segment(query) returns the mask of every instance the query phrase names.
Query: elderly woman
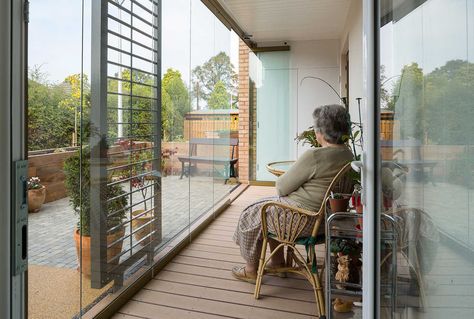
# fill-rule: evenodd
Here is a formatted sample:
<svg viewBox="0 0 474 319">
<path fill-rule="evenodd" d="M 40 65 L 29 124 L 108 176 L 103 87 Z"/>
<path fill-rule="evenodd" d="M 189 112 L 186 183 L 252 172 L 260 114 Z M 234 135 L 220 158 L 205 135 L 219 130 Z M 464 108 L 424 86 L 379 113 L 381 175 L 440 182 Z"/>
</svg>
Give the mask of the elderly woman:
<svg viewBox="0 0 474 319">
<path fill-rule="evenodd" d="M 313 211 L 318 211 L 322 203 L 324 195 L 332 180 L 341 168 L 354 158 L 351 152 L 344 142 L 350 131 L 350 120 L 346 109 L 340 105 L 325 105 L 315 109 L 313 113 L 315 135 L 321 147 L 306 151 L 292 166 L 286 173 L 279 177 L 276 183 L 277 196 L 260 200 L 246 208 L 241 214 L 236 231 L 233 238 L 236 244 L 240 246 L 241 255 L 246 260 L 246 266 L 233 266 L 232 273 L 235 278 L 252 283 L 256 282 L 256 274 L 262 245 L 261 218 L 260 208 L 269 201 L 275 201 Z M 273 257 L 267 267 L 278 267 L 284 265 L 284 253 L 281 248 Z M 310 236 L 315 220 L 311 222 L 308 223 L 302 233 L 303 236 Z M 274 250 L 278 244 L 275 240 L 269 240 L 270 249 Z M 272 231 L 270 222 L 268 230 Z"/>
</svg>

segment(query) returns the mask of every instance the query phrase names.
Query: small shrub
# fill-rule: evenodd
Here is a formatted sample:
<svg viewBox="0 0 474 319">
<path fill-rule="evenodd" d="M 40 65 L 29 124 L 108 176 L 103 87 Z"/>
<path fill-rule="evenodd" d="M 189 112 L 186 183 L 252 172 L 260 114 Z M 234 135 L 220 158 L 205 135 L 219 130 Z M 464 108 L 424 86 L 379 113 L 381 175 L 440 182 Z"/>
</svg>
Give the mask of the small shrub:
<svg viewBox="0 0 474 319">
<path fill-rule="evenodd" d="M 65 181 L 67 192 L 70 197 L 70 201 L 78 217 L 77 227 L 83 236 L 90 236 L 91 206 L 90 195 L 91 191 L 90 160 L 90 152 L 89 147 L 84 147 L 82 151 L 82 162 L 80 150 L 77 151 L 76 154 L 67 159 L 64 164 L 64 170 L 66 177 Z M 109 229 L 120 224 L 125 217 L 126 212 L 125 209 L 128 203 L 126 193 L 119 184 L 105 187 L 104 197 L 100 201 L 106 201 L 111 198 L 116 198 L 107 204 L 107 212 L 100 212 L 103 216 L 105 214 L 107 229 Z M 98 205 L 94 205 L 94 209 L 98 209 Z M 107 215 L 114 213 L 113 217 Z"/>
</svg>

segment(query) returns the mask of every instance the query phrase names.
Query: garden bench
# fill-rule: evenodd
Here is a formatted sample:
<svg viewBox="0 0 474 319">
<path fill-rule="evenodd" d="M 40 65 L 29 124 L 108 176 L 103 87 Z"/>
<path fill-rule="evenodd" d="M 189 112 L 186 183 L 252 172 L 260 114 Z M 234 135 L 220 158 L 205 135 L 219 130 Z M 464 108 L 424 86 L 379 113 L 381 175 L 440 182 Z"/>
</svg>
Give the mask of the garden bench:
<svg viewBox="0 0 474 319">
<path fill-rule="evenodd" d="M 224 165 L 225 184 L 231 178 L 235 178 L 235 165 L 239 159 L 235 157 L 235 149 L 238 144 L 238 139 L 234 138 L 219 138 L 215 139 L 209 138 L 194 138 L 189 141 L 190 147 L 190 156 L 177 156 L 182 165 L 182 169 L 180 179 L 184 176 L 191 176 L 192 167 L 198 163 Z M 217 146 L 228 146 L 232 147 L 231 153 L 231 157 L 207 155 L 197 155 L 197 151 L 198 145 Z"/>
</svg>

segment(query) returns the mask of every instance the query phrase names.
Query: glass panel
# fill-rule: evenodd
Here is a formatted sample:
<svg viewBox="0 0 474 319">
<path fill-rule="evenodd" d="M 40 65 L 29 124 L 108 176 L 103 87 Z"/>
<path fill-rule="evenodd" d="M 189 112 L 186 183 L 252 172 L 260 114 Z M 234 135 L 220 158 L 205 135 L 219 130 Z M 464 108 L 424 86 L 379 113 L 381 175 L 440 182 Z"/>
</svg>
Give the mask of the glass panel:
<svg viewBox="0 0 474 319">
<path fill-rule="evenodd" d="M 222 66 L 221 69 L 220 79 L 215 85 L 208 101 L 208 108 L 213 110 L 213 119 L 214 143 L 213 147 L 214 161 L 213 165 L 214 205 L 222 200 L 237 184 L 236 173 L 237 162 L 235 161 L 238 157 L 238 125 L 237 92 L 237 72 L 236 63 L 238 63 L 238 38 L 235 33 L 230 31 L 214 16 L 214 32 L 215 36 L 214 55 L 219 61 Z"/>
<path fill-rule="evenodd" d="M 211 75 L 217 64 L 215 49 L 215 17 L 200 1 L 192 1 L 191 40 L 192 45 L 191 64 L 192 68 L 191 79 L 194 104 L 197 108 L 189 111 L 188 116 L 192 116 L 193 120 L 188 123 L 190 129 L 189 140 L 190 149 L 189 156 L 201 160 L 194 163 L 190 173 L 190 221 L 192 222 L 203 213 L 212 209 L 214 201 L 214 182 L 213 178 L 214 170 L 214 152 L 213 141 L 217 134 L 214 130 L 214 111 L 208 105 L 216 84 Z"/>
<path fill-rule="evenodd" d="M 80 248 L 78 252 L 81 276 L 81 314 L 86 313 L 101 300 L 123 286 L 125 279 L 129 279 L 149 268 L 154 256 L 154 248 L 161 240 L 161 199 L 159 162 L 160 158 L 159 133 L 158 74 L 159 49 L 156 40 L 159 21 L 157 17 L 160 9 L 156 3 L 149 6 L 150 12 L 141 9 L 142 4 L 148 4 L 149 0 L 111 0 L 106 2 L 84 1 L 84 40 L 82 50 L 84 60 L 83 69 L 84 80 L 90 77 L 90 83 L 85 83 L 81 98 L 79 151 L 65 163 L 67 183 L 79 219 L 76 239 Z M 147 19 L 146 32 L 134 33 L 135 28 L 144 28 L 141 18 Z M 141 47 L 141 51 L 136 50 L 137 45 Z"/>
<path fill-rule="evenodd" d="M 30 19 L 28 27 L 28 97 L 27 105 L 28 117 L 28 140 L 29 178 L 36 177 L 40 180 L 30 180 L 28 195 L 30 213 L 28 219 L 28 317 L 33 318 L 49 317 L 54 318 L 71 318 L 80 313 L 81 305 L 80 274 L 77 270 L 78 265 L 74 236 L 77 220 L 65 185 L 64 162 L 77 152 L 78 137 L 80 132 L 79 109 L 81 98 L 81 40 L 82 34 L 81 23 L 84 18 L 81 13 L 82 0 L 62 1 L 30 0 Z M 89 80 L 84 78 L 84 93 L 88 95 Z M 79 173 L 79 166 L 73 164 L 71 168 Z M 94 291 L 88 290 L 91 297 L 98 296 Z"/>
<path fill-rule="evenodd" d="M 271 162 L 280 161 L 295 160 L 296 143 L 294 141 L 296 120 L 291 120 L 296 115 L 291 111 L 296 104 L 297 80 L 297 71 L 289 68 L 289 52 L 282 52 L 262 53 L 258 54 L 259 63 L 257 67 L 261 67 L 261 82 L 257 84 L 257 113 L 256 176 L 257 180 L 264 181 L 273 181 L 277 178 L 266 169 L 266 165 Z M 289 141 L 286 143 L 281 141 Z"/>
<path fill-rule="evenodd" d="M 112 294 L 127 281 L 132 283 L 179 234 L 188 232 L 190 223 L 205 212 L 212 211 L 219 200 L 228 194 L 236 184 L 228 182 L 231 157 L 237 157 L 237 144 L 229 139 L 237 136 L 238 113 L 236 109 L 235 66 L 230 65 L 237 59 L 238 47 L 232 44 L 231 32 L 199 1 L 181 0 L 163 1 L 161 14 L 157 15 L 157 2 L 146 0 L 73 1 L 66 6 L 48 0 L 34 0 L 31 7 L 29 71 L 29 136 L 31 175 L 38 175 L 47 188 L 46 203 L 38 214 L 30 214 L 30 238 L 29 313 L 31 317 L 41 317 L 45 312 L 53 317 L 78 318 L 92 309 L 104 298 Z M 226 71 L 220 78 L 224 84 L 216 83 L 206 88 L 204 84 L 221 65 L 212 59 L 223 59 Z M 157 42 L 157 17 L 163 18 L 161 34 L 162 51 Z M 207 65 L 207 77 L 199 78 L 194 70 Z M 204 156 L 209 161 L 186 162 L 192 156 Z M 208 139 L 193 150 L 191 139 Z M 98 30 L 106 26 L 108 35 L 100 38 L 104 33 Z M 154 62 L 161 59 L 161 71 Z M 155 239 L 151 249 L 146 244 Z M 52 308 L 51 300 L 57 301 Z M 48 274 L 48 283 L 43 282 Z"/>
<path fill-rule="evenodd" d="M 188 86 L 190 70 L 190 59 L 191 49 L 190 44 L 191 2 L 187 0 L 163 1 L 163 23 L 162 42 L 169 44 L 162 47 L 162 86 L 161 90 L 162 98 L 162 146 L 163 198 L 163 236 L 165 243 L 189 226 L 189 180 L 182 170 L 184 164 L 178 158 L 188 157 L 189 147 L 185 137 L 186 124 L 184 118 L 189 109 L 189 90 Z"/>
<path fill-rule="evenodd" d="M 381 266 L 381 314 L 383 318 L 440 318 L 448 316 L 463 318 L 472 318 L 473 305 L 467 296 L 474 286 L 471 281 L 474 255 L 473 223 L 471 217 L 474 152 L 471 145 L 474 119 L 472 62 L 474 29 L 473 2 L 466 0 L 442 0 L 414 1 L 382 1 L 382 11 L 386 13 L 380 32 L 381 72 L 381 119 L 382 193 L 383 203 L 380 229 L 383 236 L 396 228 L 397 240 L 382 240 L 380 244 Z M 395 260 L 389 256 L 393 252 L 397 253 Z"/>
</svg>

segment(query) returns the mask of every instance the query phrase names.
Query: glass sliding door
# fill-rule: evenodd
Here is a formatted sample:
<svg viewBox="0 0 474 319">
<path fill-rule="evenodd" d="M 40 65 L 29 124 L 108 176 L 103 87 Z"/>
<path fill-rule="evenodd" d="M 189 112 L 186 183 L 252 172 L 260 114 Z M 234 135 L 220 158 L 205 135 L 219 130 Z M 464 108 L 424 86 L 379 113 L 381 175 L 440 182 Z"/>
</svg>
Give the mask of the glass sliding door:
<svg viewBox="0 0 474 319">
<path fill-rule="evenodd" d="M 191 4 L 190 0 L 173 1 L 167 0 L 162 3 L 163 12 L 162 16 L 163 22 L 162 43 L 170 44 L 162 46 L 162 67 L 161 76 L 162 80 L 161 93 L 161 107 L 162 125 L 161 138 L 162 152 L 161 156 L 163 193 L 162 194 L 162 210 L 163 246 L 184 230 L 188 230 L 190 205 L 189 181 L 182 168 L 181 157 L 187 157 L 189 153 L 189 147 L 185 137 L 186 124 L 185 116 L 189 111 L 189 85 L 191 48 L 190 44 L 191 36 Z"/>
<path fill-rule="evenodd" d="M 294 160 L 296 157 L 296 144 L 294 141 L 296 129 L 297 88 L 298 84 L 297 69 L 290 69 L 290 52 L 269 52 L 257 54 L 258 62 L 252 66 L 257 68 L 256 73 L 260 75 L 257 85 L 256 96 L 256 117 L 257 121 L 256 136 L 256 180 L 261 181 L 273 181 L 277 179 L 274 175 L 267 171 L 266 166 L 269 162 Z"/>
<path fill-rule="evenodd" d="M 76 0 L 65 2 L 61 1 L 31 0 L 30 4 L 28 30 L 28 97 L 26 105 L 27 116 L 27 143 L 29 167 L 28 171 L 30 194 L 41 200 L 29 203 L 28 226 L 28 318 L 40 318 L 48 313 L 51 318 L 65 317 L 70 318 L 81 313 L 81 265 L 76 249 L 81 250 L 80 243 L 77 247 L 74 240 L 74 233 L 79 220 L 68 198 L 64 165 L 67 159 L 77 154 L 79 148 L 81 125 L 81 97 L 90 95 L 90 72 L 84 70 L 81 64 L 81 54 L 89 51 L 83 47 L 82 36 L 85 44 L 90 34 L 90 1 Z M 89 70 L 90 52 L 84 56 L 84 68 Z M 80 166 L 71 166 L 75 171 L 79 180 Z M 74 190 L 76 200 L 82 196 L 78 188 Z M 102 293 L 95 294 L 91 292 L 90 297 L 98 296 Z M 51 306 L 51 299 L 55 299 L 55 306 Z M 89 32 L 83 32 L 88 27 Z"/>
<path fill-rule="evenodd" d="M 474 223 L 473 219 L 474 151 L 473 147 L 474 117 L 474 2 L 469 0 L 429 0 L 423 1 L 407 0 L 403 1 L 378 1 L 380 11 L 379 46 L 379 110 L 381 175 L 381 201 L 378 217 L 379 240 L 378 247 L 379 263 L 379 309 L 381 318 L 473 318 Z M 384 234 L 390 231 L 396 229 L 396 240 L 384 240 Z M 396 258 L 391 258 L 392 251 L 396 251 Z"/>
<path fill-rule="evenodd" d="M 41 318 L 46 312 L 49 318 L 77 318 L 87 313 L 100 311 L 117 296 L 114 292 L 133 283 L 189 234 L 191 224 L 204 214 L 213 212 L 218 202 L 227 196 L 236 185 L 230 165 L 238 150 L 238 112 L 235 108 L 236 74 L 234 63 L 238 54 L 237 38 L 199 1 L 185 0 L 80 0 L 63 3 L 47 0 L 31 0 L 28 69 L 28 125 L 29 177 L 40 177 L 30 181 L 32 190 L 36 190 L 44 201 L 41 206 L 30 205 L 29 224 L 29 272 L 28 288 L 31 293 L 28 305 L 30 318 Z"/>
</svg>

